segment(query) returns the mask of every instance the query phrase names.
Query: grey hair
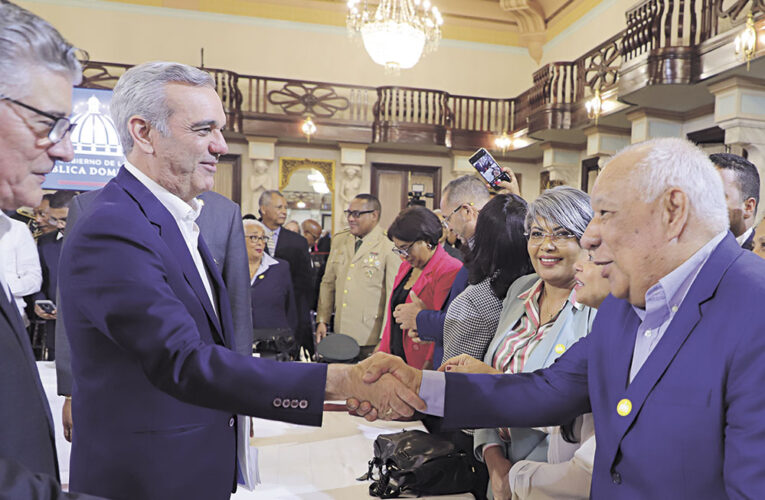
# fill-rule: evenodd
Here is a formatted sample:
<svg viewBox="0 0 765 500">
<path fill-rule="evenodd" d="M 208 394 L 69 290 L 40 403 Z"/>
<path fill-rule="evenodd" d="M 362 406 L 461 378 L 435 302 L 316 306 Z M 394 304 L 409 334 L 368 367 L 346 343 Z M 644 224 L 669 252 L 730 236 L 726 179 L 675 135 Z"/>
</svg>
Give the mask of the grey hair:
<svg viewBox="0 0 765 500">
<path fill-rule="evenodd" d="M 696 215 L 703 224 L 716 233 L 723 231 L 729 227 L 729 218 L 722 180 L 709 157 L 699 148 L 691 142 L 684 139 L 667 137 L 653 139 L 629 146 L 620 151 L 617 156 L 627 153 L 645 153 L 630 169 L 630 181 L 641 195 L 643 201 L 647 203 L 653 202 L 670 187 L 680 188 L 688 197 L 691 213 Z"/>
<path fill-rule="evenodd" d="M 215 83 L 211 76 L 204 71 L 181 63 L 156 61 L 141 64 L 131 68 L 122 75 L 115 87 L 110 106 L 111 115 L 117 129 L 124 152 L 127 155 L 133 148 L 133 140 L 129 130 L 129 120 L 134 116 L 140 116 L 166 137 L 169 132 L 167 121 L 173 113 L 167 102 L 165 88 L 168 83 L 180 83 L 198 87 L 206 87 L 215 88 Z"/>
<path fill-rule="evenodd" d="M 490 199 L 490 193 L 484 181 L 473 175 L 464 175 L 449 182 L 443 190 L 444 197 L 449 204 L 457 204 L 472 203 L 479 209 L 485 205 Z"/>
<path fill-rule="evenodd" d="M 273 195 L 277 195 L 283 198 L 285 197 L 280 191 L 276 190 L 266 190 L 260 195 L 258 203 L 259 207 L 262 207 L 270 204 L 272 194 Z"/>
<path fill-rule="evenodd" d="M 270 232 L 269 231 L 265 225 L 260 221 L 256 219 L 247 219 L 243 220 L 243 227 L 250 226 L 255 226 L 263 230 L 264 234 L 268 234 Z"/>
<path fill-rule="evenodd" d="M 538 221 L 545 220 L 553 227 L 559 226 L 575 234 L 579 241 L 593 216 L 593 212 L 590 202 L 590 197 L 587 193 L 570 186 L 559 186 L 546 190 L 537 198 L 529 204 L 524 226 L 528 233 L 532 224 Z"/>
<path fill-rule="evenodd" d="M 82 66 L 77 57 L 77 49 L 64 39 L 58 31 L 46 21 L 25 9 L 14 4 L 0 0 L 0 93 L 4 93 L 17 89 L 23 89 L 27 84 L 28 72 L 20 68 L 26 67 L 28 69 L 40 67 L 68 76 L 74 85 L 80 84 L 82 77 Z"/>
</svg>

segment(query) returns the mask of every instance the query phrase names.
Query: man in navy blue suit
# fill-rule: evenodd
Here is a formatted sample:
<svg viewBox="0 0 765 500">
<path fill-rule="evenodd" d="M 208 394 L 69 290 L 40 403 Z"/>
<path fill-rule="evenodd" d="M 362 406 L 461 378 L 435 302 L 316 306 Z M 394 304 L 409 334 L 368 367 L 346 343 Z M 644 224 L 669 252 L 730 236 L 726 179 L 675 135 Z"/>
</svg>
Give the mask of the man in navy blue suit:
<svg viewBox="0 0 765 500">
<path fill-rule="evenodd" d="M 360 393 L 374 398 L 390 417 L 412 413 L 406 402 L 425 408 L 417 396 L 390 376 L 373 392 L 361 383 L 361 367 L 274 362 L 237 353 L 229 299 L 219 270 L 195 221 L 203 208 L 196 197 L 211 188 L 218 158 L 228 151 L 222 132 L 227 119 L 210 74 L 178 63 L 155 62 L 138 65 L 123 74 L 114 90 L 110 109 L 128 161 L 81 214 L 65 239 L 59 285 L 63 318 L 71 347 L 73 437 L 70 485 L 81 491 L 113 497 L 151 499 L 228 498 L 236 482 L 237 415 L 248 415 L 311 425 L 320 425 L 324 399 Z"/>
<path fill-rule="evenodd" d="M 581 241 L 609 281 L 611 293 L 600 308 L 591 333 L 569 349 L 549 368 L 528 374 L 500 375 L 479 361 L 463 356 L 445 363 L 446 373 L 418 372 L 387 356 L 370 359 L 369 381 L 383 371 L 392 371 L 418 391 L 445 427 L 557 426 L 591 410 L 594 416 L 597 446 L 593 471 L 591 496 L 595 499 L 691 498 L 697 499 L 760 498 L 765 490 L 765 391 L 761 390 L 765 374 L 765 261 L 740 247 L 728 229 L 728 217 L 721 179 L 704 152 L 682 139 L 664 138 L 633 145 L 614 157 L 599 176 L 591 194 L 594 216 Z M 482 375 L 451 373 L 461 371 L 486 373 Z"/>
</svg>

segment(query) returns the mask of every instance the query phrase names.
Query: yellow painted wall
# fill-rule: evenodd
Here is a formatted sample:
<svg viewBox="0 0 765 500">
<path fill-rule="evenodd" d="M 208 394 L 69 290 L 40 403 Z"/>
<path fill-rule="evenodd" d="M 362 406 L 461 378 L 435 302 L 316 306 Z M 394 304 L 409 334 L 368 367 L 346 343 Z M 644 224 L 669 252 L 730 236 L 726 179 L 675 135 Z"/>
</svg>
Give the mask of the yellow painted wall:
<svg viewBox="0 0 765 500">
<path fill-rule="evenodd" d="M 200 61 L 200 47 L 205 47 L 205 65 L 248 74 L 366 85 L 395 85 L 441 89 L 452 93 L 492 97 L 514 96 L 530 86 L 535 64 L 523 48 L 444 40 L 439 49 L 425 58 L 414 69 L 402 71 L 400 76 L 385 75 L 384 68 L 373 63 L 360 44 L 350 40 L 344 27 L 302 23 L 134 5 L 94 0 L 19 0 L 20 4 L 50 21 L 73 43 L 89 52 L 93 60 L 132 63 L 163 59 L 198 65 Z"/>
<path fill-rule="evenodd" d="M 541 65 L 557 61 L 573 61 L 600 44 L 626 27 L 626 19 L 625 12 L 637 3 L 636 0 L 603 0 L 558 34 L 555 25 L 549 26 L 550 34 L 553 38 L 545 44 Z M 566 19 L 561 19 L 562 24 Z"/>
</svg>

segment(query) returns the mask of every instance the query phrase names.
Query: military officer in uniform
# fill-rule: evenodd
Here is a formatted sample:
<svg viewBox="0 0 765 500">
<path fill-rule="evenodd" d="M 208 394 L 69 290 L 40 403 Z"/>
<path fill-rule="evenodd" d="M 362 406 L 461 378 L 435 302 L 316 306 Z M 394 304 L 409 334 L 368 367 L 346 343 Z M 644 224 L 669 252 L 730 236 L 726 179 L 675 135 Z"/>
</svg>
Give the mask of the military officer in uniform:
<svg viewBox="0 0 765 500">
<path fill-rule="evenodd" d="M 378 225 L 381 209 L 380 201 L 370 194 L 359 194 L 351 202 L 345 212 L 350 228 L 335 235 L 320 288 L 317 313 L 316 341 L 320 342 L 326 336 L 331 315 L 335 311 L 334 331 L 353 337 L 360 345 L 362 359 L 370 354 L 378 343 L 383 325 L 386 301 L 390 295 L 395 276 L 402 261 L 392 252 L 393 244 Z"/>
</svg>

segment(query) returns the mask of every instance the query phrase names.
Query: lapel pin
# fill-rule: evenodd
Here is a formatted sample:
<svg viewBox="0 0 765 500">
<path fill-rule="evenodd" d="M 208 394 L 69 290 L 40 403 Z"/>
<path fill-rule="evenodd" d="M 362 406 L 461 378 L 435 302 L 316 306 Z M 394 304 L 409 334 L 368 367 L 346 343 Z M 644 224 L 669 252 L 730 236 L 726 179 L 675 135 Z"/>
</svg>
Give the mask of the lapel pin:
<svg viewBox="0 0 765 500">
<path fill-rule="evenodd" d="M 564 344 L 557 344 L 554 349 L 555 353 L 560 354 L 562 354 L 564 351 L 565 353 L 566 348 Z"/>
<path fill-rule="evenodd" d="M 632 409 L 632 402 L 628 399 L 624 398 L 619 401 L 617 405 L 617 413 L 621 416 L 626 416 L 630 414 Z"/>
</svg>

